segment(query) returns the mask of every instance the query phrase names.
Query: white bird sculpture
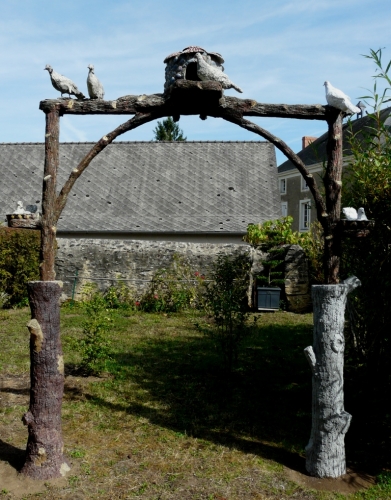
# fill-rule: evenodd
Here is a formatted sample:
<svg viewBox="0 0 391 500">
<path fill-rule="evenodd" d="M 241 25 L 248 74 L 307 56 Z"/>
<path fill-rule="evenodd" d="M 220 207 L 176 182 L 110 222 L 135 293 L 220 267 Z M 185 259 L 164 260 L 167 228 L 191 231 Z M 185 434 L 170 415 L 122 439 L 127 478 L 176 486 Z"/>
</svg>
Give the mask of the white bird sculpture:
<svg viewBox="0 0 391 500">
<path fill-rule="evenodd" d="M 50 65 L 46 65 L 44 69 L 48 71 L 50 76 L 53 87 L 61 93 L 61 98 L 64 94 L 68 94 L 69 96 L 74 95 L 79 99 L 84 99 L 85 97 L 82 92 L 79 91 L 75 83 L 68 78 L 56 72 Z"/>
<path fill-rule="evenodd" d="M 103 99 L 105 92 L 103 86 L 99 80 L 96 76 L 94 72 L 94 66 L 91 64 L 88 65 L 89 73 L 87 79 L 87 84 L 88 92 L 90 99 Z"/>
<path fill-rule="evenodd" d="M 326 81 L 325 80 L 324 84 L 326 91 L 326 100 L 329 105 L 336 108 L 341 110 L 348 114 L 352 114 L 361 113 L 361 109 L 351 103 L 350 98 L 340 90 L 332 86 L 330 82 Z"/>
<path fill-rule="evenodd" d="M 366 216 L 364 208 L 359 208 L 357 212 L 355 208 L 349 207 L 345 207 L 344 209 L 343 207 L 343 212 L 347 220 L 357 221 L 364 220 L 368 220 Z"/>
<path fill-rule="evenodd" d="M 218 68 L 210 65 L 204 60 L 200 53 L 196 53 L 195 55 L 197 59 L 197 74 L 201 81 L 205 81 L 210 80 L 220 82 L 223 88 L 224 89 L 228 89 L 233 88 L 242 94 L 243 91 L 229 79 L 229 77 Z"/>
<path fill-rule="evenodd" d="M 12 213 L 17 214 L 29 214 L 32 212 L 27 211 L 24 209 L 22 201 L 18 201 L 17 203 L 17 207 L 15 211 Z"/>
</svg>

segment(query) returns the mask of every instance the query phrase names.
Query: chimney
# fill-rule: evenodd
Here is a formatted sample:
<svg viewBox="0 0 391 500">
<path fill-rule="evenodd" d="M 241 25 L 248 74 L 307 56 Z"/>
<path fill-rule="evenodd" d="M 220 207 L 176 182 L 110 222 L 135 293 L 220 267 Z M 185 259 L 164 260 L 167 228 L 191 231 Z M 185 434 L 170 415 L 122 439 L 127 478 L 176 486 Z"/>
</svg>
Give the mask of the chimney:
<svg viewBox="0 0 391 500">
<path fill-rule="evenodd" d="M 305 136 L 303 136 L 302 139 L 302 149 L 304 149 L 317 139 L 317 137 Z"/>
</svg>

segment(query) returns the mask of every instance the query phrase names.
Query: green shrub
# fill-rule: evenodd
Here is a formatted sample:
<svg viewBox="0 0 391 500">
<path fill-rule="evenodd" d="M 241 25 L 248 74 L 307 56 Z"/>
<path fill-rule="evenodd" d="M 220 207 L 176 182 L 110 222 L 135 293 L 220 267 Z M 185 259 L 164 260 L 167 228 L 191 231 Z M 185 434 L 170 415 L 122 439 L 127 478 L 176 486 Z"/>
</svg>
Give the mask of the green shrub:
<svg viewBox="0 0 391 500">
<path fill-rule="evenodd" d="M 9 295 L 7 306 L 27 305 L 27 282 L 39 279 L 39 262 L 40 240 L 40 231 L 2 227 L 0 229 L 0 289 Z"/>
<path fill-rule="evenodd" d="M 377 384 L 387 382 L 391 385 L 391 378 L 389 374 L 389 364 L 391 360 L 391 304 L 390 300 L 391 294 L 391 134 L 382 117 L 381 105 L 390 100 L 385 93 L 381 94 L 377 91 L 376 82 L 371 96 L 366 96 L 366 102 L 373 105 L 373 112 L 368 114 L 370 125 L 366 131 L 361 131 L 361 136 L 350 134 L 350 144 L 353 156 L 347 169 L 343 195 L 343 206 L 364 207 L 368 218 L 376 223 L 366 238 L 346 238 L 343 243 L 343 252 L 342 269 L 345 276 L 355 274 L 361 281 L 362 285 L 349 300 L 350 325 L 347 345 L 351 354 L 359 364 L 363 363 L 375 374 L 382 375 Z M 390 79 L 387 75 L 391 62 L 387 65 L 387 70 L 382 70 L 381 49 L 368 55 L 376 64 L 378 71 L 376 78 L 384 78 L 386 86 L 390 84 Z"/>
<path fill-rule="evenodd" d="M 192 270 L 183 257 L 174 254 L 173 262 L 169 267 L 158 270 L 154 275 L 148 289 L 137 304 L 140 310 L 147 312 L 176 312 L 190 308 L 200 307 L 203 284 L 203 276 L 197 271 Z"/>
<path fill-rule="evenodd" d="M 113 320 L 111 311 L 106 307 L 106 303 L 103 294 L 96 292 L 86 301 L 82 303 L 87 315 L 87 319 L 82 324 L 83 333 L 81 338 L 71 342 L 72 348 L 79 352 L 81 356 L 80 367 L 83 373 L 90 375 L 98 374 L 104 367 L 105 363 L 110 357 L 110 349 L 111 343 L 108 337 Z"/>
<path fill-rule="evenodd" d="M 215 339 L 221 350 L 226 368 L 231 371 L 233 364 L 237 359 L 239 347 L 243 339 L 249 331 L 245 324 L 248 317 L 248 300 L 247 295 L 249 283 L 249 273 L 251 266 L 250 257 L 243 255 L 229 256 L 220 254 L 214 264 L 211 273 L 211 279 L 206 288 L 204 305 L 206 312 L 215 320 L 212 328 L 204 329 L 203 332 Z"/>
<path fill-rule="evenodd" d="M 293 231 L 291 227 L 293 219 L 290 215 L 276 220 L 272 220 L 257 224 L 249 224 L 247 228 L 247 233 L 243 239 L 252 245 L 261 247 L 266 252 L 271 252 L 271 261 L 279 260 L 277 256 L 279 249 L 282 245 L 300 245 L 304 250 L 309 261 L 310 280 L 312 284 L 323 283 L 323 251 L 324 247 L 322 233 L 322 229 L 320 224 L 317 220 L 311 224 L 310 231 L 303 233 Z M 272 272 L 281 272 L 281 269 L 276 269 Z"/>
</svg>

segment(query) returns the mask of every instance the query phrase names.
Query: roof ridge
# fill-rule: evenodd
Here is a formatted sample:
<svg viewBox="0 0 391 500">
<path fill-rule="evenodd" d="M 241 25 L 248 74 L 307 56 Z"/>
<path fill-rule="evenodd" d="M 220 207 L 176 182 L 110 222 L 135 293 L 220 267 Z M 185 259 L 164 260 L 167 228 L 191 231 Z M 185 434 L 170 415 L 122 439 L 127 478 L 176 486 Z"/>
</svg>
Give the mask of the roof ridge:
<svg viewBox="0 0 391 500">
<path fill-rule="evenodd" d="M 199 141 L 193 140 L 195 141 L 114 141 L 110 144 L 175 144 L 179 144 L 183 145 L 188 144 L 210 143 L 227 144 L 244 144 L 255 143 L 253 144 L 262 143 L 269 143 L 269 141 L 262 140 L 246 141 L 231 141 L 233 140 L 225 141 L 212 140 L 204 141 Z M 46 143 L 42 141 L 43 142 L 0 142 L 0 145 L 43 145 Z M 73 142 L 64 141 L 59 143 L 60 145 L 73 144 L 96 144 L 96 141 L 87 141 Z"/>
</svg>

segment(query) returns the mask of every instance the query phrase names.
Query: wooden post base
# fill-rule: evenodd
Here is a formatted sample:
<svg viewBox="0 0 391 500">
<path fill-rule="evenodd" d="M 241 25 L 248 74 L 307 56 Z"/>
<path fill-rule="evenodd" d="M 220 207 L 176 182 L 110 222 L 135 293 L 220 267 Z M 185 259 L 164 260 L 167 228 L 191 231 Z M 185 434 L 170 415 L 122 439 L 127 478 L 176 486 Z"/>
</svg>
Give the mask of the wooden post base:
<svg viewBox="0 0 391 500">
<path fill-rule="evenodd" d="M 29 435 L 26 452 L 26 460 L 21 473 L 35 479 L 44 480 L 64 476 L 70 468 L 63 454 L 63 444 L 61 424 L 61 410 L 64 385 L 64 366 L 60 335 L 60 313 L 59 300 L 62 289 L 62 283 L 54 281 L 38 281 L 28 283 L 28 291 L 32 318 L 27 325 L 30 332 L 31 382 L 29 411 L 22 418 L 24 424 L 28 426 Z"/>
</svg>

